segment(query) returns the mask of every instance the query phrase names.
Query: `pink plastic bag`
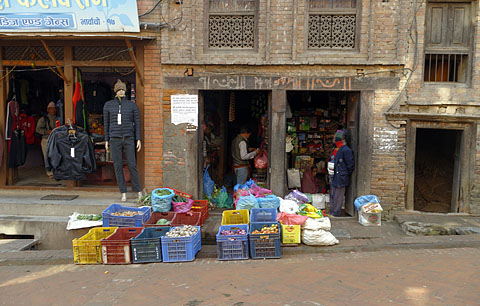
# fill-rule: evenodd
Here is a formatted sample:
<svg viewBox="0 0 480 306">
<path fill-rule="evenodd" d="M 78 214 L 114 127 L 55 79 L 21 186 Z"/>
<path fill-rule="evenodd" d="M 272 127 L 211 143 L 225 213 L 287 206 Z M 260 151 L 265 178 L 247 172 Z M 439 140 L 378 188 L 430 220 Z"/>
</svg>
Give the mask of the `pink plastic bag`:
<svg viewBox="0 0 480 306">
<path fill-rule="evenodd" d="M 277 214 L 277 221 L 278 221 L 285 225 L 301 225 L 305 223 L 305 222 L 308 218 L 307 216 L 303 216 L 295 214 L 288 214 L 284 212 L 281 212 Z"/>
<path fill-rule="evenodd" d="M 190 211 L 192 206 L 194 202 L 192 199 L 187 199 L 187 202 L 172 202 L 172 204 L 174 212 L 179 213 L 186 213 Z"/>
<path fill-rule="evenodd" d="M 264 150 L 263 150 L 255 157 L 254 162 L 255 168 L 259 169 L 263 169 L 267 168 L 268 163 L 268 159 L 267 152 Z"/>
</svg>

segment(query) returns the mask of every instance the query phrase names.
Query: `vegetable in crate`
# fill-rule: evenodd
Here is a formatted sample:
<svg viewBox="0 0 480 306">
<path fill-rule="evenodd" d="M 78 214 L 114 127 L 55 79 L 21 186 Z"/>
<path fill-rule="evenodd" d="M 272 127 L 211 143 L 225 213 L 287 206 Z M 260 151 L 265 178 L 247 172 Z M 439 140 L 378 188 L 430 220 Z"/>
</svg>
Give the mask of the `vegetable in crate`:
<svg viewBox="0 0 480 306">
<path fill-rule="evenodd" d="M 167 220 L 168 219 L 161 218 L 163 219 L 159 219 L 156 223 L 156 225 L 168 225 L 172 222 Z"/>
<path fill-rule="evenodd" d="M 272 224 L 270 227 L 266 226 L 262 227 L 262 229 L 260 230 L 255 230 L 250 234 L 272 234 L 279 233 L 278 225 L 276 224 Z"/>
<path fill-rule="evenodd" d="M 134 211 L 123 210 L 121 211 L 111 213 L 111 215 L 118 216 L 125 216 L 130 217 L 138 215 L 142 215 L 142 212 Z"/>
<path fill-rule="evenodd" d="M 194 235 L 198 232 L 198 228 L 194 226 L 190 225 L 185 225 L 181 227 L 176 227 L 171 229 L 170 231 L 166 233 L 166 237 L 189 237 Z"/>
<path fill-rule="evenodd" d="M 247 235 L 247 234 L 246 230 L 240 229 L 236 230 L 222 230 L 220 234 L 222 236 L 240 235 Z"/>
<path fill-rule="evenodd" d="M 172 201 L 175 202 L 179 203 L 182 202 L 186 202 L 189 200 L 187 199 L 186 198 L 179 195 L 176 195 L 174 196 Z"/>
</svg>

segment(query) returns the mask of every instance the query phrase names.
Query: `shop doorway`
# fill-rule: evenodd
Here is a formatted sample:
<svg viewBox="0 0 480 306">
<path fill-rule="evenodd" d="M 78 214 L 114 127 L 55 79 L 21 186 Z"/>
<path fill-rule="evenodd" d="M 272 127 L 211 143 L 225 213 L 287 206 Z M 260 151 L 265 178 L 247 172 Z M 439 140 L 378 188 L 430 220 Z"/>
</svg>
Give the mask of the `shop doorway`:
<svg viewBox="0 0 480 306">
<path fill-rule="evenodd" d="M 207 166 L 210 177 L 218 188 L 225 186 L 230 194 L 236 182 L 233 173 L 231 143 L 242 127 L 246 127 L 252 132 L 249 141 L 249 147 L 264 149 L 267 157 L 269 152 L 269 91 L 204 91 L 203 96 L 203 115 L 201 115 L 201 135 L 200 158 L 204 170 Z M 267 168 L 256 168 L 254 161 L 250 159 L 250 168 L 249 177 L 256 181 L 258 185 L 269 188 L 269 180 Z"/>
<path fill-rule="evenodd" d="M 23 130 L 25 134 L 27 153 L 25 163 L 17 168 L 11 168 L 12 174 L 11 178 L 13 185 L 20 186 L 49 187 L 60 187 L 65 186 L 65 182 L 57 181 L 50 179 L 46 174 L 41 144 L 41 136 L 35 133 L 35 129 L 40 119 L 45 120 L 47 113 L 47 107 L 51 101 L 55 104 L 57 122 L 52 122 L 52 126 L 64 121 L 64 103 L 63 99 L 64 85 L 63 79 L 51 69 L 38 67 L 34 69 L 30 67 L 16 67 L 15 72 L 10 75 L 9 82 L 9 92 L 7 101 L 17 103 L 19 112 L 17 116 L 18 120 L 11 120 L 7 121 L 7 130 L 19 128 Z M 8 154 L 6 159 L 15 159 L 16 154 L 21 155 L 21 152 L 7 150 Z M 5 143 L 9 147 L 9 140 Z M 9 123 L 12 125 L 8 128 Z"/>
<path fill-rule="evenodd" d="M 426 212 L 445 213 L 451 212 L 451 208 L 458 198 L 459 193 L 460 171 L 460 149 L 461 145 L 462 131 L 458 130 L 416 128 L 415 166 L 414 191 L 414 210 Z"/>
<path fill-rule="evenodd" d="M 347 129 L 346 139 L 347 143 L 354 152 L 355 161 L 357 164 L 358 113 L 360 94 L 356 93 L 320 91 L 289 91 L 287 95 L 287 144 L 286 165 L 288 169 L 287 174 L 287 184 L 289 189 L 298 189 L 308 193 L 313 193 L 312 184 L 304 180 L 304 176 L 308 175 L 312 166 L 316 166 L 317 172 L 315 179 L 317 185 L 314 189 L 317 193 L 321 193 L 329 197 L 330 188 L 326 166 L 334 148 L 334 139 L 336 131 L 340 129 Z M 353 202 L 355 194 L 356 172 L 355 170 L 350 179 L 350 185 L 346 190 L 345 202 L 342 209 L 342 216 L 354 216 Z"/>
</svg>

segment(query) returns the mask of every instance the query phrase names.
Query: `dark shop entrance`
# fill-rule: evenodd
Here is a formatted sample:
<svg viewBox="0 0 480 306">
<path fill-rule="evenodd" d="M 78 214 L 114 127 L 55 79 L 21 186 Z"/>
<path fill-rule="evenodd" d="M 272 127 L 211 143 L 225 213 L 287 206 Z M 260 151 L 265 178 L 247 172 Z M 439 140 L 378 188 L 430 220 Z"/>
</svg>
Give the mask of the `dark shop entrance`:
<svg viewBox="0 0 480 306">
<path fill-rule="evenodd" d="M 269 148 L 269 102 L 270 96 L 268 91 L 203 91 L 203 112 L 200 116 L 201 135 L 202 143 L 200 147 L 200 164 L 204 169 L 208 167 L 208 172 L 216 187 L 220 188 L 224 185 L 230 194 L 236 182 L 233 175 L 232 152 L 231 148 L 232 142 L 243 126 L 250 129 L 249 148 L 259 148 L 265 155 L 264 160 L 268 160 Z M 250 163 L 249 177 L 256 181 L 258 185 L 268 188 L 269 182 L 266 164 L 264 168 L 259 168 L 257 163 L 251 158 Z"/>
<path fill-rule="evenodd" d="M 455 207 L 459 194 L 460 184 L 460 149 L 461 145 L 462 131 L 458 130 L 417 128 L 416 133 L 415 166 L 414 191 L 414 210 L 426 212 L 444 213 L 453 212 L 451 207 Z"/>
<path fill-rule="evenodd" d="M 329 197 L 330 188 L 326 166 L 335 147 L 334 138 L 337 130 L 347 130 L 346 139 L 347 145 L 353 150 L 356 164 L 358 160 L 358 119 L 360 103 L 360 93 L 356 92 L 322 91 L 288 91 L 287 96 L 286 129 L 286 165 L 288 169 L 287 178 L 288 189 L 298 189 L 305 193 L 313 193 L 311 181 L 307 189 L 305 176 L 310 174 L 312 169 L 316 167 L 316 174 L 314 178 L 316 194 L 320 193 Z M 342 210 L 342 215 L 354 216 L 353 202 L 355 195 L 355 188 L 357 171 L 354 171 L 350 178 L 350 184 L 346 189 L 345 200 Z M 292 177 L 299 176 L 300 180 L 292 185 Z"/>
</svg>

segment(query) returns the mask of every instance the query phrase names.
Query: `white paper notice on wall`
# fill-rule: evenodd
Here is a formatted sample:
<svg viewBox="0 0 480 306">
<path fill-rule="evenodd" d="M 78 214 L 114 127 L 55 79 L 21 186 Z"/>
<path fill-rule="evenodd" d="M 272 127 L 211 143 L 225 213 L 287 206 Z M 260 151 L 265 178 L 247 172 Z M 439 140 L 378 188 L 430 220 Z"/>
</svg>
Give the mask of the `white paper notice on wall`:
<svg viewBox="0 0 480 306">
<path fill-rule="evenodd" d="M 186 123 L 193 126 L 198 127 L 198 95 L 171 95 L 171 122 L 174 124 L 179 124 Z"/>
</svg>

